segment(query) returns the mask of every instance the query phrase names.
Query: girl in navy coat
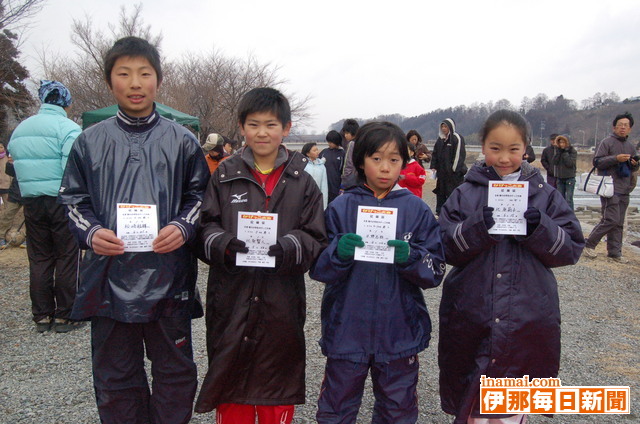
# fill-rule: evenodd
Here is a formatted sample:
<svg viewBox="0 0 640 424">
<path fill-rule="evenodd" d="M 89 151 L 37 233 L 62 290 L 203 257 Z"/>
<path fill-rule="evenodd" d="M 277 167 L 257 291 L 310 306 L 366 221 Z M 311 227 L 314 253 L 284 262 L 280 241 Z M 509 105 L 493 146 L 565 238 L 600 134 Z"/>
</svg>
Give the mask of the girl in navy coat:
<svg viewBox="0 0 640 424">
<path fill-rule="evenodd" d="M 441 404 L 444 411 L 457 417 L 453 423 L 478 423 L 477 419 L 503 418 L 500 423 L 524 423 L 527 417 L 522 415 L 510 417 L 479 414 L 479 376 L 521 378 L 525 375 L 535 378 L 557 377 L 560 353 L 560 314 L 556 280 L 550 268 L 575 264 L 579 258 L 585 243 L 580 225 L 573 212 L 557 190 L 545 183 L 538 170 L 522 160 L 529 137 L 526 121 L 516 112 L 500 110 L 490 116 L 482 129 L 481 137 L 485 163 L 473 167 L 466 175 L 465 182 L 454 191 L 443 207 L 439 222 L 441 226 L 447 262 L 454 266 L 445 279 L 440 309 L 440 328 L 439 355 Z M 529 181 L 528 208 L 524 214 L 527 224 L 527 234 L 522 236 L 490 235 L 487 231 L 494 225 L 493 208 L 487 207 L 489 180 Z"/>
<path fill-rule="evenodd" d="M 421 290 L 438 286 L 444 275 L 444 257 L 438 225 L 428 206 L 409 191 L 396 185 L 401 170 L 409 159 L 403 132 L 392 123 L 376 122 L 364 125 L 357 133 L 353 159 L 361 184 L 350 189 L 330 203 L 325 215 L 330 245 L 321 254 L 311 273 L 312 278 L 326 283 L 322 306 L 322 336 L 320 343 L 324 355 L 328 357 L 318 405 L 317 423 L 355 423 L 363 394 L 365 380 L 371 369 L 375 402 L 372 423 L 415 423 L 418 415 L 416 388 L 418 376 L 418 353 L 427 348 L 430 339 L 431 323 Z M 362 206 L 397 208 L 396 238 L 386 243 L 394 248 L 394 263 L 365 262 L 353 259 L 356 246 L 364 247 L 362 236 L 356 234 L 358 209 Z"/>
</svg>

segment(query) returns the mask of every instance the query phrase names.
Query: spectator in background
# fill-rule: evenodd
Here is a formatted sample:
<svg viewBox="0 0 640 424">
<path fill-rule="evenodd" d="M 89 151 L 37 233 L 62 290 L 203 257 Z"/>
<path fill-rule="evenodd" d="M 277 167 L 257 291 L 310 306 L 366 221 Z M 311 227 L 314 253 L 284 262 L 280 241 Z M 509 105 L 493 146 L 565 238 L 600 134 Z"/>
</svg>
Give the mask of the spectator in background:
<svg viewBox="0 0 640 424">
<path fill-rule="evenodd" d="M 215 171 L 225 156 L 225 150 L 223 146 L 223 137 L 215 133 L 211 133 L 207 138 L 205 142 L 202 147 L 203 152 L 205 153 L 205 158 L 211 175 Z"/>
<path fill-rule="evenodd" d="M 70 150 L 81 129 L 76 123 L 67 118 L 66 108 L 71 104 L 72 98 L 68 89 L 61 82 L 42 80 L 38 93 L 42 105 L 38 113 L 22 122 L 14 131 L 8 146 L 14 160 L 15 172 L 24 201 L 24 211 L 27 234 L 27 250 L 30 268 L 30 290 L 33 318 L 38 332 L 45 332 L 52 328 L 56 332 L 68 332 L 79 326 L 70 319 L 78 282 L 79 248 L 69 229 L 66 209 L 56 201 Z"/>
<path fill-rule="evenodd" d="M 326 209 L 328 202 L 328 183 L 327 174 L 325 166 L 325 158 L 319 158 L 319 150 L 316 142 L 311 142 L 305 144 L 300 152 L 309 160 L 304 170 L 311 175 L 322 193 L 323 199 L 323 208 Z"/>
<path fill-rule="evenodd" d="M 555 154 L 552 160 L 553 168 L 558 190 L 567 201 L 571 209 L 574 210 L 573 196 L 575 187 L 575 180 L 577 157 L 577 151 L 570 143 L 567 137 L 560 135 L 555 140 Z"/>
<path fill-rule="evenodd" d="M 344 157 L 345 153 L 341 146 L 341 136 L 337 131 L 332 130 L 327 133 L 326 138 L 329 147 L 321 151 L 320 158 L 325 159 L 325 167 L 327 175 L 328 193 L 328 203 L 330 203 L 339 195 Z"/>
<path fill-rule="evenodd" d="M 407 143 L 410 158 L 405 168 L 401 170 L 398 184 L 402 187 L 406 188 L 421 199 L 422 199 L 424 181 L 426 181 L 426 172 L 420 163 L 415 158 L 415 154 L 417 150 L 416 146 L 411 143 Z"/>
<path fill-rule="evenodd" d="M 354 119 L 347 119 L 343 124 L 341 132 L 347 145 L 345 156 L 345 160 L 341 180 L 341 189 L 345 190 L 353 186 L 357 185 L 357 172 L 353 165 L 353 152 L 355 145 L 355 137 L 359 127 L 358 122 Z"/>
<path fill-rule="evenodd" d="M 440 125 L 439 137 L 435 143 L 432 155 L 431 168 L 436 170 L 436 176 L 437 180 L 436 187 L 433 191 L 437 196 L 436 211 L 436 215 L 439 215 L 442 206 L 453 191 L 457 187 L 464 181 L 464 176 L 467 170 L 465 163 L 466 153 L 464 138 L 457 133 L 453 119 L 449 118 L 443 121 Z"/>
<path fill-rule="evenodd" d="M 531 146 L 530 142 L 529 142 L 526 147 L 525 153 L 523 156 L 523 160 L 525 160 L 529 163 L 535 161 L 536 157 L 535 153 L 532 146 Z"/>
<path fill-rule="evenodd" d="M 422 138 L 417 131 L 412 129 L 406 134 L 406 138 L 408 142 L 416 147 L 415 154 L 415 159 L 420 165 L 424 167 L 424 163 L 430 162 L 432 155 L 427 146 L 423 142 Z"/>
<path fill-rule="evenodd" d="M 0 250 L 3 250 L 11 244 L 19 245 L 22 248 L 26 248 L 26 232 L 24 228 L 24 224 L 23 203 L 17 179 L 15 177 L 15 172 L 11 155 L 7 154 L 8 160 L 5 167 L 5 172 L 12 179 L 9 190 L 7 201 L 3 210 L 0 214 Z M 15 232 L 21 240 L 14 240 L 10 237 L 12 228 L 15 228 Z"/>
<path fill-rule="evenodd" d="M 613 122 L 613 134 L 601 141 L 594 154 L 593 164 L 599 171 L 612 176 L 614 187 L 614 194 L 611 198 L 601 197 L 602 215 L 600 222 L 594 227 L 587 240 L 584 255 L 589 258 L 597 258 L 595 248 L 603 237 L 607 235 L 607 252 L 610 260 L 624 264 L 629 262 L 622 254 L 623 227 L 627 208 L 629 204 L 629 196 L 632 189 L 631 183 L 632 173 L 638 169 L 637 152 L 634 145 L 628 141 L 628 137 L 634 124 L 633 116 L 628 112 L 615 116 Z"/>
<path fill-rule="evenodd" d="M 224 156 L 225 158 L 232 155 L 235 151 L 235 146 L 236 144 L 234 140 L 232 140 L 225 136 L 222 136 L 223 140 L 222 144 L 224 152 Z"/>
<path fill-rule="evenodd" d="M 557 188 L 556 178 L 553 172 L 552 160 L 556 153 L 555 139 L 559 135 L 554 133 L 550 135 L 549 144 L 543 151 L 541 157 L 541 163 L 543 167 L 547 173 L 546 179 L 547 183 L 555 188 Z"/>
<path fill-rule="evenodd" d="M 4 205 L 8 200 L 9 188 L 12 180 L 10 176 L 6 174 L 5 169 L 8 161 L 8 157 L 5 145 L 2 143 L 0 143 L 0 194 L 1 202 L 0 211 L 4 210 Z"/>
</svg>

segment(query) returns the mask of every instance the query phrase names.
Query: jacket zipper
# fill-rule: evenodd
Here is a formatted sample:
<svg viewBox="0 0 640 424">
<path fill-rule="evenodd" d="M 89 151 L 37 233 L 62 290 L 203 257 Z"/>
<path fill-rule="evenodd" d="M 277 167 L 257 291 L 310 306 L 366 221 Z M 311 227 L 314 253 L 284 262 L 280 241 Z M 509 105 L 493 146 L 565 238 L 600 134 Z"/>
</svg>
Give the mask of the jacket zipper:
<svg viewBox="0 0 640 424">
<path fill-rule="evenodd" d="M 237 179 L 245 179 L 253 183 L 261 188 L 264 194 L 265 198 L 265 208 L 264 212 L 269 213 L 269 203 L 271 196 L 266 193 L 265 187 L 265 183 L 261 184 L 251 178 L 244 176 L 240 176 L 238 177 L 233 177 L 221 182 L 222 183 L 233 181 Z M 289 162 L 284 168 L 280 178 L 274 187 L 274 192 L 278 185 L 283 180 L 283 176 L 286 172 L 291 162 Z"/>
</svg>

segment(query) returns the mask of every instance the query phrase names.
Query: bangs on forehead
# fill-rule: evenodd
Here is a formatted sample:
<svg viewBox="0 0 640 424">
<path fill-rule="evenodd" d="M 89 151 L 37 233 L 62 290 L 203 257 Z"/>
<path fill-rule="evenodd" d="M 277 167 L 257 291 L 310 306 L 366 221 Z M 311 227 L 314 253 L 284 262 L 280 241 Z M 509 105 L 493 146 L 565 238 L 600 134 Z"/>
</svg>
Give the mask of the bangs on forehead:
<svg viewBox="0 0 640 424">
<path fill-rule="evenodd" d="M 388 153 L 394 154 L 393 153 L 400 155 L 400 150 L 398 147 L 398 143 L 396 140 L 392 139 L 382 143 L 377 150 L 376 153 L 388 152 L 390 150 L 391 152 Z"/>
</svg>

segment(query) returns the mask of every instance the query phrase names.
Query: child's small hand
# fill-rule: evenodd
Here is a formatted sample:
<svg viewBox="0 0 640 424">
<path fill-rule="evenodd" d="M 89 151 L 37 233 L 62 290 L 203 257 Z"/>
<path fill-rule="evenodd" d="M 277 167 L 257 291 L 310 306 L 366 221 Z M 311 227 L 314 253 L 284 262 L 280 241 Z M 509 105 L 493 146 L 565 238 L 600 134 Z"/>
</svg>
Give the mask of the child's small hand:
<svg viewBox="0 0 640 424">
<path fill-rule="evenodd" d="M 539 209 L 532 206 L 530 206 L 524 213 L 524 217 L 528 225 L 533 226 L 534 228 L 540 223 L 541 215 Z"/>
<path fill-rule="evenodd" d="M 489 229 L 495 225 L 495 221 L 493 217 L 493 213 L 494 207 L 484 206 L 483 209 L 483 219 L 487 229 Z"/>
<path fill-rule="evenodd" d="M 407 262 L 409 258 L 410 254 L 410 246 L 408 242 L 400 240 L 390 240 L 386 243 L 390 246 L 395 248 L 394 255 L 394 262 L 401 264 Z"/>
<path fill-rule="evenodd" d="M 337 251 L 339 257 L 344 260 L 350 259 L 354 257 L 356 247 L 364 247 L 365 245 L 363 241 L 361 236 L 353 233 L 347 233 L 340 237 L 338 242 Z"/>
<path fill-rule="evenodd" d="M 230 266 L 235 265 L 237 253 L 248 253 L 249 249 L 246 247 L 246 243 L 238 238 L 234 237 L 229 242 L 226 247 L 225 252 L 225 264 Z"/>
<path fill-rule="evenodd" d="M 182 233 L 178 227 L 172 224 L 169 224 L 161 229 L 157 236 L 152 243 L 153 251 L 160 254 L 169 253 L 181 247 L 184 243 L 184 239 Z"/>
<path fill-rule="evenodd" d="M 282 263 L 284 255 L 284 251 L 281 245 L 277 243 L 275 244 L 270 246 L 267 255 L 273 257 L 275 257 L 275 261 L 276 263 L 275 265 L 277 269 Z"/>
<path fill-rule="evenodd" d="M 248 253 L 249 249 L 246 246 L 245 242 L 234 237 L 229 242 L 225 250 L 225 254 L 235 263 L 235 258 L 237 253 Z"/>
<path fill-rule="evenodd" d="M 124 242 L 118 238 L 112 230 L 102 228 L 95 232 L 92 238 L 92 248 L 96 254 L 107 256 L 112 256 L 119 255 L 124 253 Z"/>
</svg>

